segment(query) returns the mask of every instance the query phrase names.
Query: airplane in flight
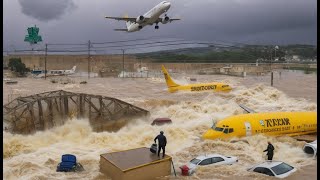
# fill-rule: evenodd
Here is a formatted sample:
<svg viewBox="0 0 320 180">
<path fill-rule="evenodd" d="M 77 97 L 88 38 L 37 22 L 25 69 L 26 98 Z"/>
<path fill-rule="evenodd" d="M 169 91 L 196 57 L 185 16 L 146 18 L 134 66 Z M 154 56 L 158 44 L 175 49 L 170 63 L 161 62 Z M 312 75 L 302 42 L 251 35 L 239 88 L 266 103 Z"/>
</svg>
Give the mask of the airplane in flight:
<svg viewBox="0 0 320 180">
<path fill-rule="evenodd" d="M 120 21 L 120 20 L 125 21 L 126 21 L 126 29 L 115 29 L 113 30 L 118 31 L 133 32 L 141 30 L 144 26 L 156 24 L 154 29 L 159 29 L 158 23 L 160 22 L 163 24 L 167 24 L 169 21 L 170 23 L 173 21 L 179 20 L 181 19 L 173 18 L 169 18 L 166 13 L 164 17 L 159 16 L 168 11 L 171 5 L 170 2 L 164 1 L 163 1 L 157 5 L 150 10 L 146 13 L 137 17 L 110 17 L 106 16 L 105 18 L 112 19 Z"/>
<path fill-rule="evenodd" d="M 271 112 L 257 113 L 249 108 L 248 108 L 243 105 L 239 106 L 249 113 L 247 114 L 242 114 L 228 117 L 213 124 L 211 128 L 203 134 L 202 139 L 229 139 L 233 137 L 239 137 L 250 136 L 263 133 L 262 134 L 274 136 L 286 135 L 291 136 L 295 136 L 308 134 L 312 134 L 317 132 L 317 113 L 308 111 L 304 112 Z"/>
<path fill-rule="evenodd" d="M 48 70 L 46 74 L 47 77 L 51 76 L 55 76 L 70 75 L 74 74 L 76 69 L 76 66 L 73 66 L 73 68 L 69 70 Z M 45 76 L 45 70 L 34 70 L 30 73 L 34 75 L 33 76 L 37 78 L 41 78 Z"/>
<path fill-rule="evenodd" d="M 193 92 L 208 91 L 218 92 L 220 91 L 225 92 L 229 92 L 232 88 L 228 85 L 224 83 L 218 82 L 206 83 L 196 84 L 180 85 L 174 82 L 167 71 L 165 67 L 162 64 L 162 71 L 165 77 L 166 83 L 168 87 L 168 91 L 171 92 L 175 92 L 179 90 L 185 90 Z"/>
</svg>

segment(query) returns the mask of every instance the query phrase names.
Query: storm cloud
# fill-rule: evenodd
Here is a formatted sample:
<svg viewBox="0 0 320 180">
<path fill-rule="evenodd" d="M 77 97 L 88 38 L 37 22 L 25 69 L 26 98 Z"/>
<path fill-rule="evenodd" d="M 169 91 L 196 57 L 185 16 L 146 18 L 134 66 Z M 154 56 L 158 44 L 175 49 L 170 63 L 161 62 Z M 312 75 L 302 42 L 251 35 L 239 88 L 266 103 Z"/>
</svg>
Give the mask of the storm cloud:
<svg viewBox="0 0 320 180">
<path fill-rule="evenodd" d="M 36 24 L 39 29 L 45 43 L 86 43 L 89 39 L 92 42 L 100 42 L 117 41 L 131 39 L 139 39 L 147 37 L 176 38 L 195 41 L 230 42 L 252 44 L 275 44 L 279 45 L 292 44 L 316 44 L 317 40 L 317 0 L 197 0 L 167 0 L 171 2 L 171 7 L 167 13 L 170 18 L 180 18 L 183 20 L 165 24 L 167 25 L 159 24 L 160 28 L 155 30 L 154 25 L 145 27 L 140 31 L 132 33 L 117 32 L 112 29 L 125 28 L 125 22 L 106 19 L 105 16 L 122 16 L 127 14 L 131 17 L 137 17 L 144 14 L 162 0 L 53 0 L 4 0 L 4 46 L 9 48 L 11 44 L 17 47 L 27 47 L 27 44 L 23 41 L 27 28 Z"/>
<path fill-rule="evenodd" d="M 61 18 L 61 16 L 65 14 L 67 12 L 73 10 L 76 6 L 73 1 L 74 0 L 19 0 L 19 2 L 21 6 L 22 13 L 26 15 L 41 21 L 48 21 Z"/>
</svg>

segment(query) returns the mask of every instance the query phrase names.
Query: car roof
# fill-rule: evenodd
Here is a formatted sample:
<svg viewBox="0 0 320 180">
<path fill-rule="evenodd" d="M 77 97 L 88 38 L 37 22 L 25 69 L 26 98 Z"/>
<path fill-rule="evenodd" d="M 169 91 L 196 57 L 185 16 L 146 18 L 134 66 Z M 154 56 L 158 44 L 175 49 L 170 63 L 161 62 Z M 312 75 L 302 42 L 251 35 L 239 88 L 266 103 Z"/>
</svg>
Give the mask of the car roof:
<svg viewBox="0 0 320 180">
<path fill-rule="evenodd" d="M 252 168 L 259 167 L 271 168 L 278 165 L 285 162 L 280 161 L 266 161 L 261 163 L 260 163 L 253 166 Z"/>
<path fill-rule="evenodd" d="M 152 121 L 173 121 L 169 118 L 157 118 Z"/>
<path fill-rule="evenodd" d="M 212 157 L 225 157 L 225 156 L 218 154 L 209 154 L 207 155 L 202 155 L 195 158 L 201 160 L 202 160 Z"/>
</svg>

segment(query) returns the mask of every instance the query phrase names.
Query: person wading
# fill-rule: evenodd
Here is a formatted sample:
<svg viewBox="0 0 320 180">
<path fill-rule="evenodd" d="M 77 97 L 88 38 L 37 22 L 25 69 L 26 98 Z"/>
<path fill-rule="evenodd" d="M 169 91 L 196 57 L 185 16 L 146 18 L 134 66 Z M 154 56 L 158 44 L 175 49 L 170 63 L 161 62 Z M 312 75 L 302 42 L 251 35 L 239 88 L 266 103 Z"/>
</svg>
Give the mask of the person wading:
<svg viewBox="0 0 320 180">
<path fill-rule="evenodd" d="M 262 151 L 265 152 L 267 151 L 268 160 L 271 160 L 272 161 L 274 153 L 273 150 L 274 152 L 274 147 L 268 140 L 268 145 L 266 150 Z"/>
<path fill-rule="evenodd" d="M 163 154 L 163 158 L 165 155 L 165 147 L 167 143 L 166 137 L 163 135 L 165 133 L 162 131 L 161 130 L 159 135 L 157 135 L 157 136 L 154 140 L 155 144 L 157 139 L 158 139 L 158 148 L 159 146 L 158 151 L 158 157 L 160 157 L 160 151 L 162 148 Z"/>
</svg>

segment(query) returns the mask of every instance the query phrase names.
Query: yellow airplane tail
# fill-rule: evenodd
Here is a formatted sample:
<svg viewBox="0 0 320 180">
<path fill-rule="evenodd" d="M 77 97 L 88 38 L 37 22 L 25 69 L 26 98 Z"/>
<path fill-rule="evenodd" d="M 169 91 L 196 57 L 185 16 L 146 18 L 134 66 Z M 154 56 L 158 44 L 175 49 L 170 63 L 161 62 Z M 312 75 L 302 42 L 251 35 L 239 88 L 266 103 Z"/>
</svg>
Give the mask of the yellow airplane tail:
<svg viewBox="0 0 320 180">
<path fill-rule="evenodd" d="M 163 65 L 162 66 L 162 71 L 165 77 L 166 83 L 168 87 L 168 88 L 177 87 L 181 85 L 176 84 L 171 78 L 169 74 Z"/>
</svg>

